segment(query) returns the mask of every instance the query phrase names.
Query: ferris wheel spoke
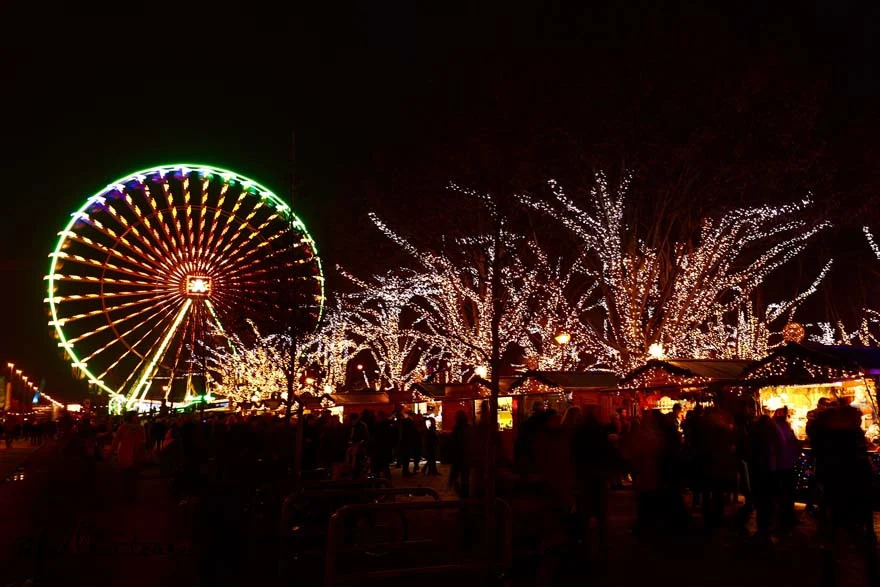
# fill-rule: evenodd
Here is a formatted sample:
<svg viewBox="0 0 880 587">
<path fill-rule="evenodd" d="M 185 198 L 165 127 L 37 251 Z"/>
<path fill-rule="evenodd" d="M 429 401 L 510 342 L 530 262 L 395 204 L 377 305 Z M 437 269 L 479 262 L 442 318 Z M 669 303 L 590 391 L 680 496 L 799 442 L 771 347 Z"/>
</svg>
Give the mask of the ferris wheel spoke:
<svg viewBox="0 0 880 587">
<path fill-rule="evenodd" d="M 118 326 L 141 316 L 151 310 L 155 310 L 154 315 L 147 318 L 152 318 L 165 305 L 152 300 L 152 304 L 135 312 L 131 312 L 120 318 L 89 331 L 67 341 L 73 344 L 112 328 L 114 329 Z M 142 327 L 145 321 L 138 324 Z"/>
<path fill-rule="evenodd" d="M 167 179 L 163 176 L 161 180 L 158 184 L 161 190 L 163 200 L 167 205 L 167 209 L 157 206 L 151 190 L 149 193 L 150 196 L 148 200 L 149 204 L 155 211 L 160 225 L 166 238 L 161 240 L 162 246 L 165 251 L 168 258 L 178 262 L 182 260 L 177 245 L 179 239 L 174 228 L 174 219 L 176 219 L 176 209 L 174 205 L 173 199 Z"/>
<path fill-rule="evenodd" d="M 178 217 L 178 207 L 174 202 L 174 196 L 167 178 L 165 176 L 160 184 L 165 201 L 167 202 L 169 218 L 164 221 L 172 236 L 168 242 L 172 247 L 172 254 L 177 263 L 181 263 L 185 261 L 182 251 L 182 241 L 183 239 L 180 226 L 180 221 Z"/>
<path fill-rule="evenodd" d="M 149 221 L 149 217 L 143 215 L 138 206 L 134 205 L 131 194 L 119 185 L 115 191 L 117 196 L 109 200 L 106 210 L 121 229 L 117 231 L 102 225 L 101 228 L 105 234 L 116 238 L 117 242 L 121 242 L 155 264 L 156 268 L 166 268 L 170 266 L 161 251 L 163 242 L 155 233 Z M 126 209 L 136 217 L 134 221 L 129 220 L 117 207 L 120 202 L 124 202 Z M 144 248 L 134 244 L 129 240 L 129 236 L 134 236 Z M 145 223 L 146 232 L 142 233 L 138 228 L 138 223 Z M 154 236 L 155 240 L 152 240 L 145 235 L 147 231 Z"/>
<path fill-rule="evenodd" d="M 174 291 L 150 298 L 145 298 L 124 303 L 104 308 L 99 308 L 86 312 L 65 317 L 59 320 L 61 326 L 75 321 L 92 317 L 104 314 L 110 315 L 114 312 L 128 309 L 140 305 L 153 302 L 158 299 L 165 299 L 177 295 Z"/>
<path fill-rule="evenodd" d="M 169 288 L 165 289 L 157 289 L 151 290 L 128 291 L 120 292 L 89 293 L 83 294 L 70 294 L 54 298 L 55 303 L 73 301 L 106 298 L 128 297 L 137 296 L 152 296 L 158 293 L 166 293 L 174 290 Z"/>
<path fill-rule="evenodd" d="M 138 347 L 144 340 L 152 334 L 152 330 L 148 330 L 136 341 L 130 345 L 129 344 L 124 352 L 102 372 L 99 378 L 102 379 L 126 358 L 133 355 L 140 357 L 142 362 L 144 359 L 134 349 Z M 162 316 L 161 320 L 165 320 L 168 316 L 174 312 L 172 307 L 166 314 Z M 126 385 L 129 379 L 126 379 L 126 381 L 120 389 L 124 389 L 124 385 Z M 115 340 L 118 342 L 121 340 L 117 339 Z"/>
<path fill-rule="evenodd" d="M 150 183 L 144 182 L 143 187 L 145 196 L 154 216 L 158 219 L 157 223 L 161 229 L 163 237 L 156 233 L 155 238 L 160 245 L 167 259 L 174 259 L 176 250 L 168 244 L 173 243 L 177 240 L 170 230 L 168 224 L 165 219 L 165 211 L 157 205 L 155 197 L 152 192 L 152 187 Z M 163 198 L 166 194 L 164 190 L 167 186 L 163 178 Z"/>
<path fill-rule="evenodd" d="M 94 223 L 89 223 L 98 231 L 109 239 L 113 239 L 114 245 L 113 248 L 102 242 L 92 239 L 85 235 L 69 231 L 65 233 L 58 233 L 71 241 L 79 243 L 87 247 L 98 251 L 106 255 L 111 256 L 119 260 L 128 262 L 136 267 L 142 267 L 145 263 L 154 270 L 159 269 L 162 265 L 161 261 L 128 242 L 125 238 L 116 236 L 110 231 L 103 227 L 99 229 Z M 121 251 L 115 248 L 115 243 L 122 243 L 129 250 L 141 257 L 142 261 L 138 261 Z"/>
<path fill-rule="evenodd" d="M 240 268 L 243 264 L 247 264 L 249 258 L 259 254 L 269 245 L 269 241 L 261 240 L 255 245 L 249 242 L 251 239 L 246 239 L 230 252 L 224 254 L 224 260 L 218 266 L 228 267 L 231 271 L 234 268 Z M 273 250 L 270 247 L 269 251 Z"/>
<path fill-rule="evenodd" d="M 187 299 L 174 316 L 174 318 L 155 343 L 148 353 L 144 355 L 146 364 L 144 366 L 138 382 L 129 397 L 128 404 L 129 408 L 137 400 L 139 393 L 141 401 L 144 398 L 149 388 L 150 381 L 154 375 L 159 363 L 164 355 L 166 351 L 171 339 L 177 332 L 181 322 L 192 306 L 192 299 Z"/>
<path fill-rule="evenodd" d="M 119 359 L 120 361 L 126 356 L 134 351 L 138 346 L 156 327 L 148 328 L 140 338 L 132 344 L 128 344 L 126 341 L 134 332 L 147 326 L 150 321 L 160 325 L 171 314 L 177 309 L 172 302 L 159 308 L 153 314 L 145 318 L 125 331 L 117 333 L 117 336 L 108 343 L 92 352 L 89 356 L 84 358 L 82 362 L 87 362 L 110 348 L 115 344 L 120 344 L 126 347 L 126 350 Z"/>
<path fill-rule="evenodd" d="M 225 242 L 227 233 L 233 224 L 233 220 L 236 219 L 236 213 L 241 206 L 243 201 L 247 194 L 243 189 L 239 194 L 230 212 L 222 209 L 222 214 L 226 219 L 216 238 L 209 248 L 209 260 L 222 259 L 221 246 Z"/>
<path fill-rule="evenodd" d="M 155 273 L 149 273 L 143 270 L 124 267 L 105 261 L 95 259 L 87 258 L 79 254 L 69 253 L 65 251 L 60 251 L 54 254 L 57 258 L 67 261 L 99 269 L 109 269 L 115 272 L 128 275 L 149 279 L 155 279 Z"/>
<path fill-rule="evenodd" d="M 143 286 L 147 287 L 154 286 L 156 282 L 114 278 L 108 277 L 101 278 L 96 276 L 65 274 L 59 274 L 54 276 L 54 281 L 59 282 L 90 283 L 100 284 L 102 281 L 107 284 L 116 285 L 139 286 Z"/>
<path fill-rule="evenodd" d="M 178 308 L 173 308 L 171 312 L 163 317 L 161 321 L 153 328 L 145 332 L 140 338 L 137 343 L 129 346 L 130 353 L 139 359 L 135 368 L 131 369 L 118 389 L 122 393 L 127 389 L 132 380 L 142 373 L 145 366 L 152 352 L 160 342 L 163 334 L 170 328 L 173 323 L 173 319 L 179 310 Z M 155 339 L 147 343 L 147 348 L 145 352 L 138 350 L 138 345 L 148 339 L 151 335 Z"/>
<path fill-rule="evenodd" d="M 262 235 L 261 227 L 254 226 L 243 220 L 238 226 L 233 234 L 227 239 L 226 243 L 218 253 L 219 257 L 223 259 L 230 259 L 237 255 L 242 248 L 249 244 L 250 241 L 259 236 L 262 236 L 257 247 L 250 250 L 252 254 L 256 252 L 256 248 L 264 247 L 269 242 L 277 238 L 285 233 L 284 227 L 280 227 L 278 232 L 268 235 Z M 263 228 L 268 223 L 264 223 Z M 247 233 L 244 229 L 248 229 Z"/>
<path fill-rule="evenodd" d="M 161 264 L 161 259 L 153 258 L 143 249 L 131 242 L 128 238 L 131 222 L 115 208 L 118 199 L 124 199 L 124 195 L 117 188 L 115 192 L 119 194 L 119 198 L 101 198 L 101 209 L 90 214 L 80 213 L 77 220 L 82 222 L 115 244 L 121 242 L 125 247 L 139 255 L 154 262 Z M 111 220 L 117 225 L 116 229 L 96 218 L 99 211 L 105 220 Z M 142 244 L 150 245 L 148 243 L 144 243 L 142 238 Z"/>
</svg>

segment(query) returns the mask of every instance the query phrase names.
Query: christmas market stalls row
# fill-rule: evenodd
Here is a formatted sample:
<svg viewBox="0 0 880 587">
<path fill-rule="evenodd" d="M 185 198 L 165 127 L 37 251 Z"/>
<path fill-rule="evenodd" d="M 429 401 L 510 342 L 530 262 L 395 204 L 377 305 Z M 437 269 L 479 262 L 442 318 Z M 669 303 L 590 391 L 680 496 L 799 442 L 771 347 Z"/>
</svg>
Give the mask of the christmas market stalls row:
<svg viewBox="0 0 880 587">
<path fill-rule="evenodd" d="M 593 409 L 599 418 L 606 421 L 615 412 L 627 416 L 650 410 L 670 411 L 677 402 L 685 413 L 700 404 L 713 405 L 735 411 L 749 406 L 757 413 L 772 413 L 784 406 L 788 408 L 792 426 L 799 439 L 805 439 L 808 415 L 823 397 L 855 406 L 861 411 L 863 427 L 869 440 L 880 441 L 877 419 L 877 379 L 880 375 L 880 349 L 867 347 L 830 346 L 793 343 L 780 347 L 760 361 L 700 359 L 678 359 L 652 360 L 620 379 L 612 372 L 599 370 L 582 372 L 534 371 L 500 378 L 498 409 L 498 427 L 513 434 L 521 422 L 533 412 L 537 403 L 562 415 L 569 406 Z M 481 406 L 491 395 L 489 382 L 478 377 L 467 383 L 418 383 L 407 390 L 378 391 L 369 389 L 327 394 L 301 394 L 306 412 L 330 411 L 334 416 L 343 417 L 369 409 L 378 412 L 413 412 L 433 418 L 441 432 L 451 432 L 457 412 L 463 412 L 470 423 L 478 422 L 481 416 Z"/>
<path fill-rule="evenodd" d="M 816 409 L 821 397 L 856 407 L 862 412 L 862 426 L 871 442 L 878 441 L 876 380 L 880 375 L 880 349 L 869 347 L 833 346 L 792 343 L 780 347 L 764 358 L 755 362 L 732 360 L 653 360 L 624 377 L 618 387 L 621 393 L 629 394 L 641 410 L 652 409 L 668 412 L 678 402 L 685 412 L 700 404 L 736 409 L 750 403 L 757 413 L 774 413 L 778 408 L 787 407 L 792 427 L 800 440 L 806 440 L 806 425 L 809 412 Z"/>
</svg>

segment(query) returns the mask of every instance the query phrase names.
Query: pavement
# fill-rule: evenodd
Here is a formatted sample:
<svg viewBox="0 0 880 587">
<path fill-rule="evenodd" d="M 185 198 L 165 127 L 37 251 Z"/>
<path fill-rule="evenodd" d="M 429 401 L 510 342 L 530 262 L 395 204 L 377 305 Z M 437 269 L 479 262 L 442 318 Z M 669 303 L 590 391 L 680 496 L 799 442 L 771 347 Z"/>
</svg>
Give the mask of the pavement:
<svg viewBox="0 0 880 587">
<path fill-rule="evenodd" d="M 872 585 L 867 572 L 865 551 L 857 549 L 847 535 L 840 535 L 831 549 L 819 540 L 816 520 L 798 503 L 797 512 L 800 523 L 791 533 L 774 532 L 769 543 L 756 540 L 754 514 L 749 524 L 749 535 L 745 536 L 732 527 L 723 527 L 711 533 L 704 531 L 700 513 L 691 507 L 689 496 L 685 500 L 690 512 L 688 528 L 675 534 L 651 531 L 638 535 L 633 534 L 636 510 L 636 494 L 629 488 L 610 492 L 608 508 L 609 516 L 609 532 L 606 556 L 600 555 L 593 522 L 591 544 L 574 552 L 568 551 L 557 541 L 553 540 L 533 556 L 520 556 L 514 562 L 512 585 L 612 585 L 616 587 L 659 584 L 680 587 L 734 587 L 755 587 L 789 585 L 801 587 L 839 585 L 853 586 Z M 523 533 L 564 533 L 564 528 L 547 524 L 541 509 L 530 513 L 528 504 L 510 503 L 520 519 L 515 540 L 522 542 Z M 455 499 L 454 494 L 447 488 L 448 466 L 441 466 L 439 478 L 420 475 L 402 478 L 400 469 L 392 470 L 394 487 L 419 486 L 435 488 L 445 499 Z M 874 512 L 875 531 L 880 535 L 880 512 Z M 729 505 L 726 512 L 729 516 L 741 503 Z M 875 546 L 872 555 L 879 556 Z"/>
<path fill-rule="evenodd" d="M 240 531 L 234 514 L 240 509 L 227 501 L 187 504 L 175 499 L 170 480 L 161 476 L 157 467 L 146 468 L 138 479 L 134 496 L 124 494 L 118 472 L 109 461 L 92 464 L 65 457 L 52 444 L 39 451 L 17 446 L 6 454 L 0 448 L 0 463 L 7 467 L 28 457 L 22 469 L 0 487 L 0 586 L 23 585 L 28 578 L 40 585 L 156 586 L 246 584 L 226 573 L 224 562 L 240 558 L 239 569 L 262 584 L 292 584 L 293 577 L 281 582 L 271 578 L 274 562 L 247 555 L 247 539 L 231 541 Z M 775 535 L 770 543 L 759 543 L 726 527 L 710 534 L 703 531 L 700 516 L 694 511 L 688 530 L 675 534 L 651 532 L 637 536 L 629 532 L 635 520 L 635 495 L 629 488 L 612 492 L 609 502 L 610 526 L 606 558 L 599 555 L 596 543 L 572 553 L 553 540 L 538 550 L 518 557 L 511 575 L 511 586 L 542 585 L 646 585 L 658 583 L 682 587 L 711 585 L 718 587 L 869 585 L 863 555 L 841 538 L 837 550 L 824 549 L 816 537 L 816 522 L 800 509 L 802 524 L 791 533 Z M 447 486 L 448 467 L 440 466 L 441 476 L 401 477 L 399 469 L 393 470 L 393 485 L 432 487 L 446 499 L 455 498 Z M 511 504 L 521 515 L 518 533 L 551 533 L 561 530 L 519 504 Z M 204 519 L 218 520 L 225 531 L 221 541 L 206 540 Z M 254 566 L 262 566 L 266 572 L 253 573 Z M 880 532 L 880 516 L 875 515 L 875 526 Z M 210 574 L 211 568 L 224 570 Z"/>
<path fill-rule="evenodd" d="M 12 447 L 8 448 L 4 442 L 0 440 L 0 481 L 5 480 L 9 477 L 29 458 L 43 445 L 35 446 L 31 445 L 29 441 L 23 440 L 18 440 L 13 442 Z"/>
<path fill-rule="evenodd" d="M 145 469 L 136 483 L 136 495 L 126 495 L 122 488 L 120 475 L 112 463 L 83 461 L 61 454 L 57 446 L 51 445 L 33 455 L 11 481 L 0 485 L 0 585 L 25 585 L 28 579 L 38 585 L 124 585 L 129 587 L 188 584 L 198 584 L 193 552 L 191 512 L 179 506 L 170 490 L 170 480 L 159 476 L 157 468 Z"/>
</svg>

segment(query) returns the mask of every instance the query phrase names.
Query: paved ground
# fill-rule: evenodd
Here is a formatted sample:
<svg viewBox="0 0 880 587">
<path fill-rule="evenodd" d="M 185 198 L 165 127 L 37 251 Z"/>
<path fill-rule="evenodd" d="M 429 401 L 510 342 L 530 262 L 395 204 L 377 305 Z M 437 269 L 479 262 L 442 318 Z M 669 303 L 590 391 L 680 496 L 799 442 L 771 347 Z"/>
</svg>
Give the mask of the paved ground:
<svg viewBox="0 0 880 587">
<path fill-rule="evenodd" d="M 274 561 L 260 559 L 261 549 L 248 548 L 248 539 L 241 534 L 235 504 L 221 499 L 188 506 L 173 498 L 169 480 L 160 477 L 156 468 L 145 470 L 138 483 L 134 501 L 124 496 L 116 470 L 106 462 L 93 467 L 66 459 L 50 447 L 33 455 L 21 474 L 0 486 L 0 587 L 35 577 L 40 585 L 89 585 L 137 587 L 141 585 L 200 585 L 243 584 L 239 577 L 250 576 L 260 584 L 308 584 L 301 580 L 272 580 Z M 628 490 L 613 492 L 610 505 L 611 530 L 607 564 L 601 565 L 595 552 L 566 552 L 551 545 L 545 551 L 519 557 L 512 577 L 514 585 L 647 585 L 759 587 L 765 585 L 823 586 L 825 552 L 814 537 L 815 525 L 809 515 L 792 535 L 775 537 L 772 545 L 759 545 L 725 528 L 709 536 L 702 531 L 699 516 L 693 516 L 691 529 L 677 536 L 650 534 L 637 537 L 628 532 L 634 520 L 634 495 Z M 868 585 L 860 553 L 850 547 L 838 550 L 837 585 Z M 433 486 L 445 497 L 453 497 L 446 487 L 446 467 L 441 477 L 416 476 L 401 480 L 399 470 L 394 470 L 394 486 Z M 536 531 L 542 523 L 540 513 L 532 519 L 523 514 L 521 531 Z M 211 540 L 203 530 L 219 527 L 226 530 L 221 540 Z M 196 525 L 198 520 L 213 520 L 217 526 Z M 0 448 L 0 463 L 9 462 L 12 454 L 3 455 Z M 875 518 L 876 525 L 880 531 L 880 517 Z"/>
<path fill-rule="evenodd" d="M 160 585 L 197 584 L 192 557 L 192 542 L 187 511 L 177 505 L 171 497 L 167 480 L 159 478 L 155 470 L 145 471 L 137 485 L 137 494 L 132 501 L 122 494 L 118 474 L 109 463 L 90 464 L 66 459 L 52 446 L 34 455 L 15 479 L 0 486 L 0 585 L 19 584 L 28 578 L 40 585 L 155 586 Z"/>
<path fill-rule="evenodd" d="M 0 481 L 4 480 L 14 473 L 17 468 L 33 454 L 38 447 L 30 445 L 29 441 L 15 441 L 11 448 L 7 448 L 4 441 L 0 441 Z"/>
</svg>

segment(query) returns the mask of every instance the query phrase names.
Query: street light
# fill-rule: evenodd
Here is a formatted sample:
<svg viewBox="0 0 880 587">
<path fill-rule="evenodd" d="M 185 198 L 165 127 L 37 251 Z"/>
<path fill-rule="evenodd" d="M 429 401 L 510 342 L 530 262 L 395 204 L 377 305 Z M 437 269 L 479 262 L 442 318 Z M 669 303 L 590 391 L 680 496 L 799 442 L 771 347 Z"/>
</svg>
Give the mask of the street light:
<svg viewBox="0 0 880 587">
<path fill-rule="evenodd" d="M 560 367 L 562 371 L 565 371 L 567 354 L 566 355 L 565 349 L 566 345 L 568 345 L 571 340 L 571 335 L 565 331 L 561 331 L 553 338 L 559 346 L 562 357 Z"/>
<path fill-rule="evenodd" d="M 654 343 L 649 346 L 648 353 L 651 358 L 657 360 L 662 360 L 666 358 L 665 353 L 662 344 L 658 343 Z"/>
</svg>

